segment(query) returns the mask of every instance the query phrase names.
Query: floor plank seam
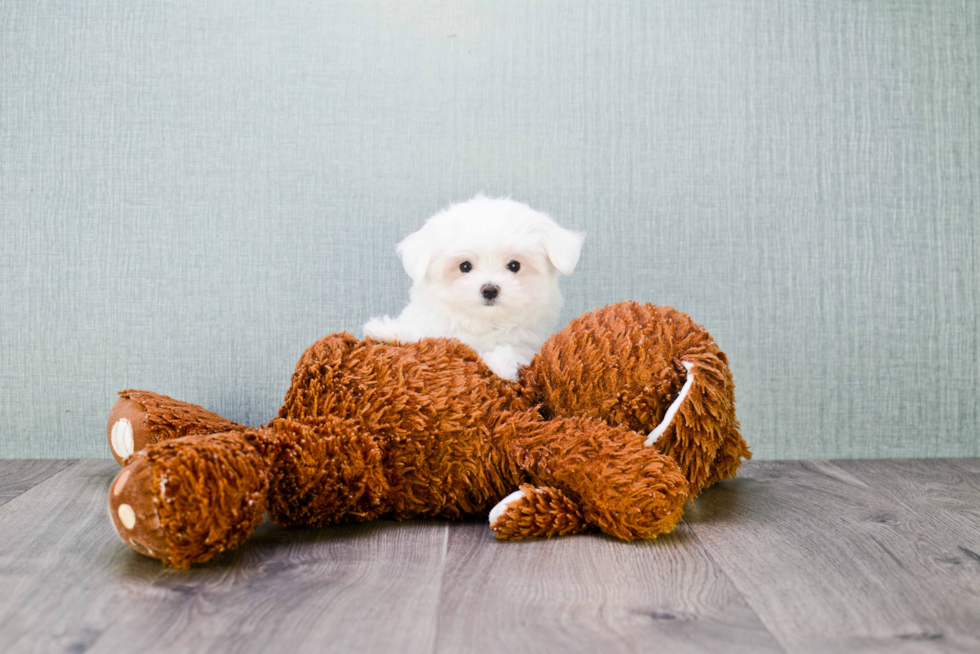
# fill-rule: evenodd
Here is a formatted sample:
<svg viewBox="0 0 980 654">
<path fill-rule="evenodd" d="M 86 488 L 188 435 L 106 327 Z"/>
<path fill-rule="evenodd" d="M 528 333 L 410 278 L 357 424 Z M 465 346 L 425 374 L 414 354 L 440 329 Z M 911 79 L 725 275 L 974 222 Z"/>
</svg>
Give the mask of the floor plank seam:
<svg viewBox="0 0 980 654">
<path fill-rule="evenodd" d="M 690 529 L 691 533 L 697 544 L 705 554 L 723 575 L 737 592 L 749 609 L 773 640 L 785 654 L 791 654 L 787 646 L 777 635 L 773 630 L 772 626 L 767 623 L 741 587 L 735 581 L 724 566 L 719 562 L 713 554 L 710 548 L 701 540 L 693 526 L 684 516 L 680 521 Z"/>
<path fill-rule="evenodd" d="M 445 523 L 444 528 L 443 553 L 438 584 L 437 604 L 433 624 L 433 633 L 430 654 L 435 654 L 438 650 L 438 644 L 440 633 L 441 620 L 440 619 L 441 613 L 440 609 L 442 605 L 445 586 L 446 570 L 448 559 L 448 554 L 450 531 L 451 523 Z"/>
<path fill-rule="evenodd" d="M 29 493 L 55 479 L 77 465 L 82 459 L 71 460 L 67 465 L 27 488 L 13 495 L 7 495 L 10 498 L 0 504 L 0 514 L 4 513 L 13 505 L 18 502 L 22 501 L 22 498 Z"/>
</svg>

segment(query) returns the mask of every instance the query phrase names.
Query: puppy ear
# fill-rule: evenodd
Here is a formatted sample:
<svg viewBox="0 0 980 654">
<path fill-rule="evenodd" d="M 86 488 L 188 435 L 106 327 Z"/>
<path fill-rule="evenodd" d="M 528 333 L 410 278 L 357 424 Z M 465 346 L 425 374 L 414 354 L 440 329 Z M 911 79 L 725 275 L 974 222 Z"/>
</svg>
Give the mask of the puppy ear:
<svg viewBox="0 0 980 654">
<path fill-rule="evenodd" d="M 571 275 L 577 264 L 585 237 L 584 233 L 576 232 L 562 228 L 554 222 L 549 220 L 541 226 L 542 236 L 542 245 L 546 254 L 556 269 L 564 275 Z"/>
<path fill-rule="evenodd" d="M 422 281 L 431 262 L 432 256 L 432 251 L 429 240 L 424 236 L 424 228 L 409 235 L 398 244 L 397 252 L 401 259 L 405 270 L 414 283 L 418 283 Z"/>
</svg>

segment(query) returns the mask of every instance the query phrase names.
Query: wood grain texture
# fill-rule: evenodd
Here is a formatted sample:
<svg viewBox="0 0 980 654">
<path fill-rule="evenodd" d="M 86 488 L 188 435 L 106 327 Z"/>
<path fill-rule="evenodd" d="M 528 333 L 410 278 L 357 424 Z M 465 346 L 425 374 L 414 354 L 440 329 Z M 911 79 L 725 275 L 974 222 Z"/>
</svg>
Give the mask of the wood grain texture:
<svg viewBox="0 0 980 654">
<path fill-rule="evenodd" d="M 0 505 L 5 504 L 44 480 L 57 473 L 74 463 L 74 460 L 0 460 Z"/>
<path fill-rule="evenodd" d="M 748 463 L 737 479 L 707 490 L 691 507 L 676 533 L 650 542 L 624 543 L 596 535 L 514 543 L 497 541 L 482 520 L 466 522 L 381 521 L 316 530 L 283 529 L 267 523 L 242 548 L 189 571 L 169 571 L 120 543 L 105 512 L 107 486 L 118 468 L 114 462 L 81 461 L 60 469 L 0 508 L 0 646 L 2 652 L 359 652 L 646 652 L 977 652 L 980 640 L 980 460 Z M 0 466 L 0 489 L 16 486 L 50 468 L 46 463 Z"/>
<path fill-rule="evenodd" d="M 136 554 L 119 541 L 104 511 L 109 483 L 119 467 L 113 462 L 83 461 L 24 495 L 0 516 L 0 533 L 5 534 L 0 579 L 0 651 L 170 652 L 367 651 L 424 651 L 432 647 L 447 529 L 445 524 L 375 522 L 314 531 L 282 529 L 266 524 L 244 547 L 188 572 L 164 570 L 159 563 Z"/>
<path fill-rule="evenodd" d="M 862 651 L 869 652 L 980 651 L 980 522 L 978 477 L 944 461 L 820 461 L 799 463 L 749 463 L 735 480 L 704 492 L 685 519 L 775 637 L 789 651 L 820 652 Z"/>
<path fill-rule="evenodd" d="M 450 532 L 448 559 L 440 602 L 436 652 L 629 652 L 652 651 L 683 652 L 783 652 L 686 525 L 653 541 L 622 542 L 598 535 L 517 542 L 498 542 L 482 523 L 454 526 Z"/>
<path fill-rule="evenodd" d="M 190 571 L 163 571 L 156 562 L 128 556 L 150 583 L 128 584 L 118 599 L 144 609 L 122 611 L 104 632 L 91 651 L 113 653 L 135 646 L 161 652 L 353 652 L 430 651 L 434 637 L 447 525 L 443 524 L 377 522 L 315 530 L 285 529 L 266 523 L 243 548 Z M 157 629 L 146 629 L 145 614 L 163 617 Z"/>
</svg>

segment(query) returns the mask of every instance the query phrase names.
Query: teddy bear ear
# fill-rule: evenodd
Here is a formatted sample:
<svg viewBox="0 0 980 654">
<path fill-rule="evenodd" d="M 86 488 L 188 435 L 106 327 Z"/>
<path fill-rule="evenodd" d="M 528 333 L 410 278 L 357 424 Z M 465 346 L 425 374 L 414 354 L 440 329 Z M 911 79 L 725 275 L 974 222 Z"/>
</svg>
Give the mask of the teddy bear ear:
<svg viewBox="0 0 980 654">
<path fill-rule="evenodd" d="M 414 283 L 420 283 L 424 278 L 432 259 L 432 248 L 430 240 L 426 238 L 424 228 L 409 235 L 398 244 L 397 252 L 401 259 L 405 270 Z"/>
<path fill-rule="evenodd" d="M 549 219 L 541 225 L 542 237 L 542 244 L 546 254 L 554 267 L 565 276 L 571 275 L 577 264 L 585 237 L 585 233 L 568 230 L 561 227 Z"/>
</svg>

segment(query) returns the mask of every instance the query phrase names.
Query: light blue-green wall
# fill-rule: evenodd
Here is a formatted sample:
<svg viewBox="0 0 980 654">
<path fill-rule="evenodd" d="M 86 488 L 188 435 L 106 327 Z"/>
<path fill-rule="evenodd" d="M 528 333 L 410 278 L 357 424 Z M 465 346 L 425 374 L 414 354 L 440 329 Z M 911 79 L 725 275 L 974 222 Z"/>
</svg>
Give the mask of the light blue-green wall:
<svg viewBox="0 0 980 654">
<path fill-rule="evenodd" d="M 397 241 L 440 207 L 480 191 L 520 199 L 589 234 L 580 267 L 566 282 L 563 322 L 596 306 L 629 298 L 677 306 L 708 327 L 731 359 L 744 434 L 760 458 L 980 456 L 978 310 L 980 296 L 980 3 L 947 1 L 483 2 L 229 2 L 114 0 L 106 2 L 1 2 L 0 14 L 0 457 L 107 457 L 103 424 L 117 390 L 137 386 L 202 404 L 236 420 L 259 423 L 274 415 L 303 347 L 325 333 L 358 327 L 373 314 L 400 310 L 409 285 L 393 251 Z"/>
</svg>

